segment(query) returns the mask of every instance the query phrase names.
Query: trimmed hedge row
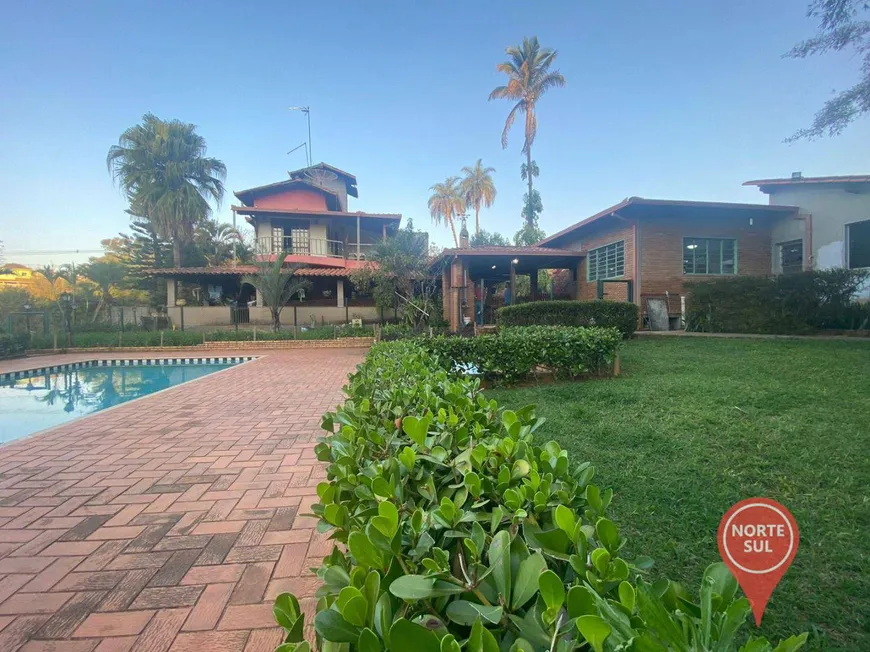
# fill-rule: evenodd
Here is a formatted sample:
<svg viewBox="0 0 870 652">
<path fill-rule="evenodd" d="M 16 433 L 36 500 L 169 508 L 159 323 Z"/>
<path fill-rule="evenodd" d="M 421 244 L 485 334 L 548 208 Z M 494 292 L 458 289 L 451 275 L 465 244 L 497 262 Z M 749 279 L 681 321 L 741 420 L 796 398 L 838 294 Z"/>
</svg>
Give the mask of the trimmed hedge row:
<svg viewBox="0 0 870 652">
<path fill-rule="evenodd" d="M 687 330 L 709 332 L 792 334 L 811 334 L 821 330 L 856 330 L 870 329 L 870 303 L 859 303 L 854 300 L 856 294 L 868 281 L 868 272 L 860 270 L 833 269 L 767 277 L 734 277 L 695 282 L 688 285 L 687 302 Z"/>
<path fill-rule="evenodd" d="M 627 541 L 606 514 L 614 493 L 592 483 L 596 470 L 588 463 L 573 463 L 555 441 L 536 447 L 532 435 L 541 423 L 532 406 L 517 411 L 503 410 L 482 394 L 479 380 L 449 373 L 413 340 L 377 344 L 349 380 L 345 404 L 322 419 L 325 436 L 315 447 L 317 459 L 327 464 L 327 480 L 317 486 L 319 502 L 312 506 L 320 530 L 338 543 L 316 571 L 320 580 L 314 622 L 317 649 L 330 652 L 522 652 L 715 650 L 734 651 L 747 635 L 740 631 L 751 610 L 747 598 L 737 596 L 737 584 L 722 562 L 710 565 L 703 576 L 699 603 L 681 586 L 665 579 L 653 583 L 642 579 L 653 562 L 648 558 L 625 559 L 620 553 Z M 277 652 L 309 652 L 312 648 L 304 639 L 304 617 L 297 598 L 286 592 L 277 597 L 273 614 L 286 635 Z M 767 640 L 750 638 L 742 650 L 760 652 L 772 650 Z M 785 652 L 801 648 L 805 634 L 786 640 L 775 650 Z"/>
<path fill-rule="evenodd" d="M 544 367 L 560 378 L 571 378 L 583 375 L 596 375 L 609 372 L 623 337 L 616 328 L 587 328 L 548 326 L 529 326 L 503 329 L 496 334 L 465 338 L 452 336 L 415 339 L 422 349 L 428 352 L 448 370 L 459 369 L 473 370 L 485 379 L 511 384 L 536 375 L 538 367 Z"/>
<path fill-rule="evenodd" d="M 521 326 L 544 325 L 616 327 L 626 339 L 635 332 L 639 319 L 639 310 L 637 305 L 632 303 L 604 300 L 582 301 L 569 301 L 557 300 L 526 303 L 503 307 L 496 311 L 496 321 L 501 326 Z"/>
</svg>

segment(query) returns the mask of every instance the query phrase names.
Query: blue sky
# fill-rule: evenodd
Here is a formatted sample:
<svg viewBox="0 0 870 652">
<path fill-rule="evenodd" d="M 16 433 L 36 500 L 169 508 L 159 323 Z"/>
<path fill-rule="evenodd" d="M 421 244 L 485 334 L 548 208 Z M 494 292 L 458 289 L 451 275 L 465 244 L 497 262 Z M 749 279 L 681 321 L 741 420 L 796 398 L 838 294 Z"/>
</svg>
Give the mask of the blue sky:
<svg viewBox="0 0 870 652">
<path fill-rule="evenodd" d="M 489 91 L 503 80 L 494 66 L 504 58 L 504 48 L 531 34 L 560 52 L 556 63 L 569 84 L 546 95 L 539 104 L 539 130 L 533 153 L 542 173 L 537 185 L 543 199 L 542 228 L 550 234 L 628 196 L 764 203 L 765 197 L 742 181 L 767 176 L 870 173 L 870 120 L 857 123 L 839 138 L 788 145 L 782 139 L 808 123 L 825 98 L 855 82 L 858 62 L 840 55 L 801 61 L 780 58 L 782 53 L 815 30 L 801 0 L 702 2 L 695 0 L 615 0 L 607 2 L 198 2 L 23 2 L 6 4 L 0 52 L 0 192 L 0 236 L 8 250 L 98 249 L 100 240 L 126 229 L 125 204 L 104 166 L 107 149 L 147 111 L 197 124 L 213 155 L 227 163 L 229 191 L 277 181 L 304 164 L 304 153 L 285 154 L 307 137 L 304 116 L 286 110 L 291 104 L 312 106 L 313 156 L 357 175 L 360 193 L 351 210 L 400 212 L 442 245 L 450 243 L 448 230 L 431 225 L 426 205 L 428 187 L 479 159 L 496 168 L 497 202 L 481 216 L 483 228 L 511 235 L 519 228 L 523 185 L 520 178 L 522 131 L 516 127 L 506 151 L 498 141 L 510 104 L 486 101 Z M 69 261 L 70 255 L 40 257 L 6 256 L 30 264 Z M 229 220 L 230 193 L 215 216 Z"/>
</svg>

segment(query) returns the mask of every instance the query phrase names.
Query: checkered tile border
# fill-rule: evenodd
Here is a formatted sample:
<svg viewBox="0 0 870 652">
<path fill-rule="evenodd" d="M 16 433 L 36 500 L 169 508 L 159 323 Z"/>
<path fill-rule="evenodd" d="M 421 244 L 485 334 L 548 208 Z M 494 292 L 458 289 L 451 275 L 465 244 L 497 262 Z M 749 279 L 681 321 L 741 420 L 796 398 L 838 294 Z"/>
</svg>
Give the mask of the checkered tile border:
<svg viewBox="0 0 870 652">
<path fill-rule="evenodd" d="M 130 359 L 91 360 L 72 363 L 4 373 L 0 374 L 0 383 L 57 372 L 96 367 L 147 366 L 193 365 L 210 364 L 236 364 L 256 359 L 256 356 L 221 356 L 215 357 L 195 358 L 191 357 L 183 358 L 152 358 Z"/>
</svg>

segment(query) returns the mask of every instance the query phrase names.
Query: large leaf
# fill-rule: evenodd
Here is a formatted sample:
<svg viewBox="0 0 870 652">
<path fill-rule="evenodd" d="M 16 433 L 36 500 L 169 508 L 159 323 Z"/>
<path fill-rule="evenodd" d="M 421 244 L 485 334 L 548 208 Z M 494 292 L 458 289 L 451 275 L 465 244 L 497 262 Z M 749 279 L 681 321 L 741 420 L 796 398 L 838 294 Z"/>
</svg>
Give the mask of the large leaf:
<svg viewBox="0 0 870 652">
<path fill-rule="evenodd" d="M 353 531 L 348 538 L 348 547 L 356 562 L 362 566 L 367 568 L 382 569 L 384 565 L 382 552 L 376 548 L 366 535 L 359 531 Z"/>
<path fill-rule="evenodd" d="M 544 557 L 538 552 L 532 554 L 520 563 L 519 567 L 513 586 L 511 600 L 511 610 L 515 611 L 525 605 L 538 591 L 538 577 L 548 568 Z"/>
<path fill-rule="evenodd" d="M 464 591 L 463 587 L 420 575 L 407 575 L 395 579 L 388 588 L 391 594 L 404 600 L 419 600 L 461 593 Z"/>
<path fill-rule="evenodd" d="M 498 624 L 502 618 L 503 610 L 501 606 L 488 606 L 464 600 L 454 600 L 447 607 L 446 612 L 449 619 L 458 624 L 471 627 L 478 618 L 482 618 L 486 621 L 492 624 Z"/>
<path fill-rule="evenodd" d="M 286 631 L 285 642 L 299 642 L 303 641 L 303 633 L 304 619 L 298 601 L 295 596 L 289 593 L 282 593 L 276 599 L 273 608 L 273 613 L 276 620 Z"/>
<path fill-rule="evenodd" d="M 492 575 L 494 581 L 498 592 L 502 597 L 501 602 L 505 604 L 510 603 L 511 590 L 511 568 L 510 549 L 511 539 L 508 530 L 502 530 L 494 536 L 490 545 L 488 557 L 490 566 L 493 570 Z"/>
<path fill-rule="evenodd" d="M 466 652 L 499 652 L 499 646 L 493 634 L 483 626 L 482 619 L 478 618 L 473 625 L 466 646 Z"/>
<path fill-rule="evenodd" d="M 600 616 L 589 615 L 578 617 L 576 623 L 578 629 L 593 649 L 597 652 L 603 652 L 605 639 L 611 634 L 612 629 Z"/>
<path fill-rule="evenodd" d="M 540 574 L 538 578 L 538 586 L 542 597 L 548 609 L 552 611 L 558 610 L 564 603 L 566 593 L 564 583 L 553 571 L 547 570 Z"/>
<path fill-rule="evenodd" d="M 380 638 L 370 629 L 364 628 L 360 634 L 357 644 L 357 648 L 358 652 L 382 652 L 383 648 Z"/>
<path fill-rule="evenodd" d="M 316 614 L 315 621 L 315 628 L 318 634 L 326 640 L 341 643 L 354 643 L 358 640 L 361 629 L 349 623 L 339 612 L 332 609 L 326 609 Z"/>
<path fill-rule="evenodd" d="M 393 624 L 390 631 L 390 649 L 414 652 L 440 652 L 440 645 L 439 640 L 435 633 L 421 626 L 402 618 L 398 618 Z"/>
</svg>

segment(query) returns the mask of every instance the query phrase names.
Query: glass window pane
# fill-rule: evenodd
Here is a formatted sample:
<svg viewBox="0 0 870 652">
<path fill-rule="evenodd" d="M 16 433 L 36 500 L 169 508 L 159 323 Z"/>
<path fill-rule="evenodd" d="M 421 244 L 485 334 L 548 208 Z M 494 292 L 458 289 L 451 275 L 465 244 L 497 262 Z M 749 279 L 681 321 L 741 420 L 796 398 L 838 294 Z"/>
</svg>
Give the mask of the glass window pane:
<svg viewBox="0 0 870 652">
<path fill-rule="evenodd" d="M 720 240 L 708 240 L 707 253 L 708 251 L 708 274 L 722 274 L 722 245 L 724 241 Z"/>
<path fill-rule="evenodd" d="M 722 245 L 721 274 L 736 274 L 736 240 L 727 239 L 721 241 Z"/>
<path fill-rule="evenodd" d="M 870 220 L 847 225 L 848 244 L 849 248 L 848 253 L 849 268 L 854 269 L 870 267 Z"/>
</svg>

